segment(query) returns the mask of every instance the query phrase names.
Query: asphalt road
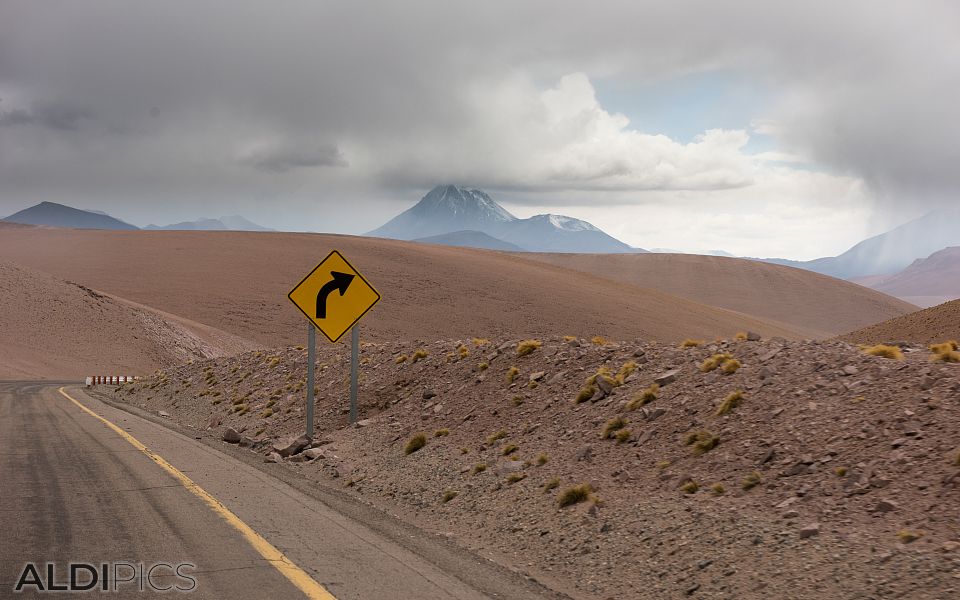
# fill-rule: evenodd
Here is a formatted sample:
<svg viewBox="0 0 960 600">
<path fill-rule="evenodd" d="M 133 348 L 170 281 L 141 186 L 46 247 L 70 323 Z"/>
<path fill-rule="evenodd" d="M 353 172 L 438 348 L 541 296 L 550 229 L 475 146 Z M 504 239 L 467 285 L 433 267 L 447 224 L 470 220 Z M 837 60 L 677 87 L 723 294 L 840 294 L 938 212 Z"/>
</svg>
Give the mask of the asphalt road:
<svg viewBox="0 0 960 600">
<path fill-rule="evenodd" d="M 78 386 L 67 386 L 64 391 L 96 414 L 88 413 L 49 383 L 0 382 L 0 598 L 50 597 L 33 584 L 16 597 L 12 590 L 31 562 L 46 587 L 47 563 L 53 564 L 55 584 L 65 585 L 70 564 L 87 564 L 117 572 L 112 585 L 121 593 L 88 592 L 85 596 L 151 598 L 155 588 L 193 588 L 182 597 L 220 599 L 281 599 L 292 598 L 470 600 L 490 597 L 402 547 L 263 472 L 195 440 L 86 396 Z M 295 584 L 297 575 L 315 585 L 313 593 Z M 143 444 L 159 461 L 131 443 L 126 434 Z M 90 574 L 79 567 L 78 584 L 90 581 Z M 281 562 L 269 554 L 271 548 L 285 557 Z M 95 415 L 115 424 L 121 431 L 114 430 Z M 518 589 L 517 597 L 532 597 Z M 198 489 L 214 502 L 204 501 Z"/>
</svg>

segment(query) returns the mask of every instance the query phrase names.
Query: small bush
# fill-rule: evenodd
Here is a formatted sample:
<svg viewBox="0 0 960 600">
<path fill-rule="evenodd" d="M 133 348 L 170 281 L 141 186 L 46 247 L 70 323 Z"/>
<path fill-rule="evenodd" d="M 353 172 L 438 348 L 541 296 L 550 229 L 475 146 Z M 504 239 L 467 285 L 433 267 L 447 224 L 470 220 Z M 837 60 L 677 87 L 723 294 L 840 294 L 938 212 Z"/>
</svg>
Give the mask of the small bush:
<svg viewBox="0 0 960 600">
<path fill-rule="evenodd" d="M 657 396 L 659 392 L 659 385 L 655 383 L 640 392 L 631 400 L 626 405 L 626 410 L 633 411 L 657 399 Z"/>
<path fill-rule="evenodd" d="M 501 455 L 506 456 L 511 455 L 519 450 L 518 446 L 513 444 L 507 444 L 502 450 Z"/>
<path fill-rule="evenodd" d="M 515 366 L 511 366 L 507 371 L 505 377 L 507 383 L 513 383 L 517 376 L 520 372 L 520 369 Z"/>
<path fill-rule="evenodd" d="M 629 429 L 624 428 L 616 432 L 615 437 L 617 444 L 621 444 L 627 442 L 630 438 L 632 434 Z"/>
<path fill-rule="evenodd" d="M 574 341 L 578 339 L 576 336 L 566 335 L 564 337 L 563 335 L 563 340 L 568 343 Z"/>
<path fill-rule="evenodd" d="M 424 349 L 418 349 L 412 354 L 410 359 L 411 363 L 415 363 L 429 356 L 429 352 Z"/>
<path fill-rule="evenodd" d="M 730 375 L 736 372 L 742 365 L 740 361 L 736 359 L 731 359 L 726 361 L 721 368 L 724 374 Z"/>
<path fill-rule="evenodd" d="M 479 463 L 474 466 L 472 470 L 472 474 L 478 474 L 483 472 L 487 469 L 487 465 L 484 463 Z"/>
<path fill-rule="evenodd" d="M 710 486 L 711 493 L 715 496 L 720 496 L 725 494 L 725 488 L 721 483 L 717 482 Z"/>
<path fill-rule="evenodd" d="M 526 478 L 527 476 L 525 473 L 519 472 L 509 474 L 506 480 L 510 484 L 516 483 Z"/>
<path fill-rule="evenodd" d="M 655 465 L 658 469 L 663 470 L 669 467 L 672 463 L 668 460 L 660 460 L 655 463 Z"/>
<path fill-rule="evenodd" d="M 930 357 L 930 362 L 960 363 L 960 346 L 957 341 L 950 340 L 939 344 L 930 345 L 929 348 L 932 353 Z"/>
<path fill-rule="evenodd" d="M 639 365 L 634 361 L 628 361 L 621 366 L 614 378 L 614 380 L 617 386 L 623 385 L 627 377 L 638 369 Z"/>
<path fill-rule="evenodd" d="M 398 356 L 394 359 L 395 364 L 400 364 L 406 362 L 409 358 L 405 355 L 402 354 Z"/>
<path fill-rule="evenodd" d="M 720 438 L 710 432 L 705 430 L 688 433 L 684 440 L 686 445 L 693 447 L 693 451 L 695 455 L 701 455 L 715 448 L 720 442 Z"/>
<path fill-rule="evenodd" d="M 443 437 L 448 436 L 450 432 L 448 428 L 442 428 L 437 430 L 434 433 L 434 437 Z"/>
<path fill-rule="evenodd" d="M 700 367 L 700 371 L 705 373 L 713 371 L 722 365 L 727 361 L 734 357 L 728 353 L 718 353 L 705 360 Z"/>
<path fill-rule="evenodd" d="M 446 503 L 454 499 L 458 494 L 458 492 L 453 490 L 446 490 L 443 494 L 442 499 L 442 503 Z"/>
<path fill-rule="evenodd" d="M 834 474 L 838 477 L 845 477 L 848 471 L 847 467 L 839 466 L 834 469 Z"/>
<path fill-rule="evenodd" d="M 608 341 L 605 337 L 597 335 L 591 338 L 591 342 L 593 345 L 602 346 L 607 345 Z"/>
<path fill-rule="evenodd" d="M 548 492 L 558 487 L 560 482 L 559 478 L 553 478 L 545 483 L 543 486 L 544 493 Z"/>
<path fill-rule="evenodd" d="M 485 361 L 478 364 L 478 370 L 480 371 L 484 371 L 488 369 L 489 368 L 489 364 Z"/>
<path fill-rule="evenodd" d="M 523 397 L 519 396 L 515 396 L 512 398 L 512 402 L 515 407 L 518 407 L 523 404 L 524 400 Z M 530 383 L 534 383 L 536 382 L 532 382 Z"/>
<path fill-rule="evenodd" d="M 460 453 L 461 455 L 465 455 L 469 453 L 469 449 L 465 447 L 461 447 L 460 449 Z"/>
<path fill-rule="evenodd" d="M 906 529 L 902 529 L 896 534 L 901 543 L 908 544 L 913 542 L 919 539 L 925 535 L 925 533 L 920 531 L 911 531 Z"/>
<path fill-rule="evenodd" d="M 743 490 L 749 490 L 757 486 L 762 480 L 762 476 L 759 472 L 755 471 L 746 476 L 741 483 Z"/>
<path fill-rule="evenodd" d="M 680 487 L 681 491 L 687 494 L 692 494 L 696 493 L 699 489 L 699 484 L 693 480 L 689 480 Z"/>
<path fill-rule="evenodd" d="M 684 348 L 699 347 L 706 343 L 702 340 L 698 340 L 687 338 L 680 343 L 680 348 Z"/>
<path fill-rule="evenodd" d="M 504 430 L 500 430 L 490 435 L 486 439 L 487 445 L 493 445 L 497 441 L 506 437 L 508 433 Z"/>
<path fill-rule="evenodd" d="M 743 392 L 740 390 L 736 390 L 728 395 L 719 405 L 716 411 L 716 415 L 719 416 L 727 414 L 740 405 L 743 399 Z"/>
<path fill-rule="evenodd" d="M 485 338 L 474 338 L 473 337 L 472 342 L 475 347 L 481 347 L 490 344 L 490 340 Z"/>
<path fill-rule="evenodd" d="M 537 456 L 536 463 L 537 466 L 542 466 L 546 464 L 549 460 L 548 454 L 542 453 Z"/>
<path fill-rule="evenodd" d="M 592 492 L 592 487 L 585 483 L 567 489 L 558 495 L 557 501 L 558 507 L 562 508 L 576 504 L 588 500 Z"/>
<path fill-rule="evenodd" d="M 461 360 L 462 359 L 466 358 L 470 355 L 470 351 L 466 345 L 460 345 L 457 350 L 458 354 Z"/>
<path fill-rule="evenodd" d="M 898 347 L 894 346 L 880 344 L 873 346 L 865 346 L 862 348 L 864 353 L 868 355 L 886 358 L 896 360 L 904 360 L 904 356 L 902 352 Z"/>
<path fill-rule="evenodd" d="M 749 335 L 745 332 L 739 332 L 735 334 L 735 340 L 740 341 L 747 341 Z"/>
<path fill-rule="evenodd" d="M 272 416 L 273 412 L 272 408 L 266 408 L 260 415 L 264 418 L 268 418 Z"/>
<path fill-rule="evenodd" d="M 584 386 L 578 393 L 575 399 L 575 403 L 578 404 L 585 402 L 591 399 L 596 393 L 596 388 L 592 386 Z"/>
<path fill-rule="evenodd" d="M 269 367 L 271 368 L 276 367 L 279 363 L 281 358 L 277 357 L 273 357 L 269 362 Z"/>
<path fill-rule="evenodd" d="M 519 341 L 517 348 L 517 355 L 521 357 L 528 355 L 540 348 L 543 344 L 538 340 L 531 339 L 527 340 Z"/>
<path fill-rule="evenodd" d="M 607 421 L 601 433 L 602 439 L 610 439 L 614 437 L 617 431 L 623 428 L 627 425 L 627 421 L 621 417 L 614 417 Z"/>
<path fill-rule="evenodd" d="M 417 434 L 410 438 L 406 444 L 404 450 L 405 454 L 409 455 L 420 450 L 426 445 L 427 441 L 426 435 L 422 434 Z"/>
</svg>

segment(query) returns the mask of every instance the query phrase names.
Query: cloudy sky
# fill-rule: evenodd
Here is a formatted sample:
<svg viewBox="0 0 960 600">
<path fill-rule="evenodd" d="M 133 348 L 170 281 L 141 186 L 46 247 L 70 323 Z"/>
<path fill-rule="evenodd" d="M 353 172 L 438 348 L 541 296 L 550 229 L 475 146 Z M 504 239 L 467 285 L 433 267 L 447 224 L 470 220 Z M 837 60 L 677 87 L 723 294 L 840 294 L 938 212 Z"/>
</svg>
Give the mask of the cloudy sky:
<svg viewBox="0 0 960 600">
<path fill-rule="evenodd" d="M 139 226 L 235 213 L 280 229 L 363 233 L 409 206 L 437 183 L 482 187 L 519 217 L 555 211 L 587 220 L 633 245 L 805 259 L 841 252 L 862 238 L 937 207 L 955 205 L 960 177 L 960 2 L 773 1 L 473 2 L 407 0 L 403 2 L 79 1 L 0 0 L 0 215 L 46 200 L 106 211 Z"/>
</svg>

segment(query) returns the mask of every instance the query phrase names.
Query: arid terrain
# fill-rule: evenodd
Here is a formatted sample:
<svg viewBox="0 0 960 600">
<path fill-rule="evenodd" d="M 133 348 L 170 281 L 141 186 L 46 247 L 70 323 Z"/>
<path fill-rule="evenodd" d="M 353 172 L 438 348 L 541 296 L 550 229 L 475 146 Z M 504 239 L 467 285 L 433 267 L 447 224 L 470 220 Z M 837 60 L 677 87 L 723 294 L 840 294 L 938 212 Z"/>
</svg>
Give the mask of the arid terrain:
<svg viewBox="0 0 960 600">
<path fill-rule="evenodd" d="M 954 300 L 943 304 L 911 313 L 869 326 L 842 336 L 846 340 L 856 343 L 864 343 L 893 342 L 905 340 L 915 343 L 935 343 L 947 339 L 960 339 L 960 300 Z"/>
<path fill-rule="evenodd" d="M 316 449 L 281 458 L 304 425 L 305 351 L 295 348 L 196 362 L 126 386 L 100 389 L 113 399 L 184 423 L 203 435 L 220 437 L 229 426 L 240 443 L 322 485 L 339 488 L 579 598 L 949 598 L 960 591 L 960 529 L 954 508 L 960 499 L 960 365 L 929 362 L 930 352 L 923 346 L 906 346 L 904 361 L 872 356 L 844 342 L 724 341 L 684 349 L 672 344 L 550 338 L 523 357 L 518 340 L 363 343 L 359 426 L 346 426 L 346 380 L 348 357 L 345 346 L 322 346 L 318 360 Z M 742 367 L 702 372 L 705 360 L 729 353 Z M 583 501 L 561 508 L 560 498 L 582 484 L 590 485 Z M 582 397 L 588 377 L 609 373 Z M 424 448 L 406 454 L 418 434 L 423 434 Z M 737 390 L 743 397 L 723 404 Z"/>
</svg>

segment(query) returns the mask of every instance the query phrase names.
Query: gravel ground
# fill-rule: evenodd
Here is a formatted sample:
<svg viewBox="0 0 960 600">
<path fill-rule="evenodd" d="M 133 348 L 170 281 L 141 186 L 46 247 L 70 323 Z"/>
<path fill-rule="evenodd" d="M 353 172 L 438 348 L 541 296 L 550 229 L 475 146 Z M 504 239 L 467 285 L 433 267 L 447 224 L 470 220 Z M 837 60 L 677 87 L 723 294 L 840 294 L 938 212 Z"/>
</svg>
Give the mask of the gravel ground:
<svg viewBox="0 0 960 600">
<path fill-rule="evenodd" d="M 931 363 L 927 348 L 905 346 L 903 360 L 870 356 L 846 342 L 720 341 L 684 348 L 651 343 L 554 338 L 520 357 L 517 340 L 455 340 L 362 344 L 359 424 L 347 425 L 348 345 L 321 346 L 318 356 L 316 435 L 307 450 L 280 457 L 302 445 L 291 440 L 303 430 L 306 359 L 302 348 L 250 352 L 231 358 L 194 362 L 114 390 L 114 397 L 196 428 L 235 431 L 241 444 L 271 460 L 283 461 L 320 484 L 342 486 L 359 497 L 574 596 L 585 598 L 960 598 L 960 364 Z M 590 486 L 583 501 L 561 508 L 558 501 L 572 486 Z M 404 448 L 420 433 L 426 445 L 408 455 Z M 722 367 L 705 373 L 701 365 L 716 354 Z"/>
</svg>

